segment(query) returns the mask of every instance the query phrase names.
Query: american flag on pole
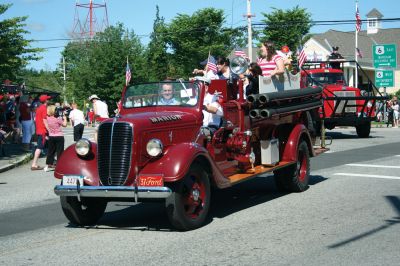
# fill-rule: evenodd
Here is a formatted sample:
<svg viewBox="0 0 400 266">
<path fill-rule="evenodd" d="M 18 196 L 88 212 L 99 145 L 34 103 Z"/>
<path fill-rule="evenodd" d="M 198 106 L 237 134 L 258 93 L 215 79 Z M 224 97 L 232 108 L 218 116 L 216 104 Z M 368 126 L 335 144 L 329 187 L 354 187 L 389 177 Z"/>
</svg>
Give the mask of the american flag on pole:
<svg viewBox="0 0 400 266">
<path fill-rule="evenodd" d="M 362 23 L 359 13 L 358 5 L 356 9 L 356 15 L 355 13 L 356 19 L 356 30 L 358 33 L 361 29 L 361 25 Z"/>
<path fill-rule="evenodd" d="M 216 63 L 217 63 L 214 57 L 213 56 L 209 56 L 208 58 L 207 65 L 206 64 L 208 72 L 210 70 L 214 72 L 215 73 L 219 72 L 218 71 Z"/>
<path fill-rule="evenodd" d="M 249 58 L 244 51 L 238 49 L 234 51 L 234 55 L 237 56 L 242 57 L 246 59 L 250 59 Z"/>
<path fill-rule="evenodd" d="M 131 79 L 131 71 L 129 65 L 128 59 L 127 58 L 126 73 L 126 86 L 128 85 Z"/>
<path fill-rule="evenodd" d="M 305 62 L 307 58 L 306 54 L 304 50 L 304 49 L 305 48 L 300 46 L 298 49 L 298 56 L 297 54 L 298 58 L 297 57 L 298 61 L 298 66 L 300 69 Z"/>
</svg>

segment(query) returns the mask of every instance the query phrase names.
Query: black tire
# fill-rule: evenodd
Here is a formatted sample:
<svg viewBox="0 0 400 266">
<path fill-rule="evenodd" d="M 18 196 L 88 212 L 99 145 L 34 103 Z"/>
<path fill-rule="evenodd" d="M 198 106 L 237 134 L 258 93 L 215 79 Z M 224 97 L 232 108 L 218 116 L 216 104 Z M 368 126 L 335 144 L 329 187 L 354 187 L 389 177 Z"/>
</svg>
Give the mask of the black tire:
<svg viewBox="0 0 400 266">
<path fill-rule="evenodd" d="M 310 168 L 310 157 L 308 145 L 305 141 L 301 141 L 300 145 L 298 146 L 298 150 L 297 163 L 287 167 L 274 171 L 274 177 L 276 186 L 279 191 L 290 192 L 302 192 L 308 189 L 309 178 Z"/>
<path fill-rule="evenodd" d="M 79 202 L 77 197 L 65 196 L 61 196 L 60 200 L 63 211 L 68 220 L 73 224 L 80 226 L 92 225 L 97 223 L 97 222 L 103 215 L 107 205 L 107 202 L 104 200 L 96 198 L 82 198 Z"/>
<path fill-rule="evenodd" d="M 192 230 L 201 227 L 204 223 L 209 211 L 211 195 L 210 182 L 207 173 L 201 165 L 197 164 L 193 164 L 184 178 L 177 183 L 173 185 L 172 189 L 173 191 L 171 196 L 166 199 L 166 208 L 169 220 L 173 226 L 179 230 Z"/>
<path fill-rule="evenodd" d="M 316 142 L 316 138 L 318 134 L 317 123 L 316 119 L 313 116 L 310 111 L 308 111 L 304 114 L 306 114 L 305 125 L 306 126 L 308 130 L 312 141 L 312 145 L 314 146 Z"/>
<path fill-rule="evenodd" d="M 371 122 L 369 122 L 356 126 L 356 131 L 359 138 L 368 138 L 370 134 L 371 128 Z"/>
</svg>

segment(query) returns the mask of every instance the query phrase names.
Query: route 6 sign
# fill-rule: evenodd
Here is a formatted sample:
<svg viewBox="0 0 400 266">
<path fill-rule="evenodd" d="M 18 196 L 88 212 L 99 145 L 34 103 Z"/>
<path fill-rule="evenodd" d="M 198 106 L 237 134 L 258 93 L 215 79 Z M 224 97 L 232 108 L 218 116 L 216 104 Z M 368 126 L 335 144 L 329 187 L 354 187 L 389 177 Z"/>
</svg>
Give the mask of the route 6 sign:
<svg viewBox="0 0 400 266">
<path fill-rule="evenodd" d="M 373 45 L 373 58 L 374 68 L 396 68 L 397 66 L 396 48 L 396 44 L 381 44 L 377 45 Z"/>
<path fill-rule="evenodd" d="M 379 55 L 383 55 L 385 51 L 385 47 L 380 45 L 381 46 L 376 46 L 375 49 L 375 54 Z"/>
<path fill-rule="evenodd" d="M 377 70 L 375 73 L 375 83 L 377 87 L 393 87 L 394 85 L 394 75 L 393 70 Z"/>
</svg>

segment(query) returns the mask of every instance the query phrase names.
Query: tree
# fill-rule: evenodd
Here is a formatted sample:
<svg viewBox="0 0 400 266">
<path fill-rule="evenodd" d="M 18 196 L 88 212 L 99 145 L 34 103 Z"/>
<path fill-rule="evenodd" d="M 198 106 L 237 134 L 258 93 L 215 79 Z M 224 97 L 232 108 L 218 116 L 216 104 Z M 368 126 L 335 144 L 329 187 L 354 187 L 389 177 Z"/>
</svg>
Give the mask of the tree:
<svg viewBox="0 0 400 266">
<path fill-rule="evenodd" d="M 27 15 L 22 17 L 16 17 L 0 21 L 0 80 L 10 79 L 11 80 L 16 80 L 17 76 L 19 76 L 21 70 L 32 60 L 38 60 L 41 58 L 37 55 L 44 49 L 34 48 L 29 48 L 31 41 L 24 38 L 24 35 L 30 33 L 23 28 L 26 26 L 23 22 L 27 19 Z M 10 4 L 0 4 L 0 15 L 5 13 L 12 5 Z"/>
<path fill-rule="evenodd" d="M 149 81 L 157 81 L 165 79 L 168 75 L 169 63 L 167 49 L 167 45 L 165 40 L 166 26 L 164 22 L 164 18 L 159 16 L 159 8 L 157 4 L 156 9 L 156 18 L 153 25 L 153 31 L 150 36 L 150 41 L 146 53 L 147 67 L 148 73 L 147 71 Z"/>
<path fill-rule="evenodd" d="M 62 81 L 60 77 L 56 72 L 41 70 L 40 71 L 32 69 L 23 69 L 21 72 L 21 77 L 28 88 L 34 88 L 39 90 L 43 90 L 57 92 L 61 93 L 62 91 Z"/>
<path fill-rule="evenodd" d="M 170 65 L 174 67 L 169 69 L 170 76 L 183 77 L 187 77 L 195 68 L 199 66 L 199 62 L 204 60 L 208 56 L 209 52 L 213 55 L 227 56 L 232 49 L 239 32 L 238 30 L 231 30 L 223 27 L 224 19 L 224 14 L 222 10 L 211 8 L 206 8 L 197 11 L 191 16 L 184 14 L 178 14 L 166 28 L 166 41 L 171 52 Z"/>
<path fill-rule="evenodd" d="M 277 49 L 285 45 L 289 47 L 291 51 L 295 51 L 300 44 L 304 44 L 307 39 L 305 37 L 309 32 L 312 25 L 311 22 L 311 14 L 307 12 L 305 8 L 300 8 L 297 6 L 292 9 L 285 10 L 273 8 L 273 12 L 268 14 L 266 13 L 262 13 L 265 18 L 263 21 L 266 25 L 265 29 L 262 32 L 264 36 L 260 41 L 265 39 L 273 41 L 276 45 Z"/>
<path fill-rule="evenodd" d="M 128 57 L 132 75 L 132 80 L 136 82 L 142 82 L 147 80 L 144 53 L 144 48 L 141 44 L 139 39 L 136 35 L 125 30 L 122 24 L 108 27 L 104 32 L 96 34 L 93 40 L 81 42 L 69 42 L 62 53 L 66 60 L 67 64 L 67 75 L 74 84 L 73 88 L 69 88 L 74 96 L 75 100 L 85 100 L 92 94 L 96 94 L 102 99 L 108 102 L 110 108 L 115 108 L 115 103 L 121 98 L 121 94 L 125 81 L 126 62 Z"/>
</svg>

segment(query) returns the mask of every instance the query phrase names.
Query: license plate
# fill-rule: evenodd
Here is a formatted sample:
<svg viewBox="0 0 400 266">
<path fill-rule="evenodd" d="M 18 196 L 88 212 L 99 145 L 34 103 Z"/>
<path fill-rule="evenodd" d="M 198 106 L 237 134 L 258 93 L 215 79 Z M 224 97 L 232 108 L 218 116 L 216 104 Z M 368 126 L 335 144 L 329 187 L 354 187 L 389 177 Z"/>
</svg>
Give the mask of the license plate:
<svg viewBox="0 0 400 266">
<path fill-rule="evenodd" d="M 84 177 L 83 176 L 75 175 L 65 175 L 67 176 L 63 176 L 62 181 L 62 185 L 67 186 L 76 186 L 77 184 L 78 181 L 81 187 L 82 186 L 84 185 L 83 179 L 84 181 Z"/>
<path fill-rule="evenodd" d="M 163 185 L 163 175 L 150 175 L 152 176 L 144 175 L 140 175 L 139 178 L 138 186 L 147 187 L 162 187 Z"/>
</svg>

